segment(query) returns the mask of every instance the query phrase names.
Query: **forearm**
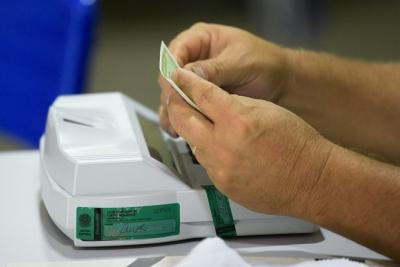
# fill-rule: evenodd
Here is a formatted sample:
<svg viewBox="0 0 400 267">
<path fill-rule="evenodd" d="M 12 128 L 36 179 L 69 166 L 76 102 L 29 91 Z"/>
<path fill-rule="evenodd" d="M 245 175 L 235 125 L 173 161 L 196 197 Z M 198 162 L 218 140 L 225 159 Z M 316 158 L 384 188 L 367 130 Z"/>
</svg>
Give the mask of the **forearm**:
<svg viewBox="0 0 400 267">
<path fill-rule="evenodd" d="M 334 145 L 331 155 L 324 168 L 317 185 L 306 203 L 310 203 L 305 211 L 303 210 L 299 216 L 339 233 L 397 260 L 400 261 L 400 168 L 374 160 L 338 146 Z"/>
<path fill-rule="evenodd" d="M 298 50 L 288 50 L 288 79 L 278 104 L 296 113 L 316 128 L 325 136 L 333 141 L 348 147 L 354 148 L 368 154 L 378 154 L 393 162 L 400 162 L 400 142 L 398 142 L 400 135 L 400 64 L 371 64 L 343 59 L 331 55 Z"/>
</svg>

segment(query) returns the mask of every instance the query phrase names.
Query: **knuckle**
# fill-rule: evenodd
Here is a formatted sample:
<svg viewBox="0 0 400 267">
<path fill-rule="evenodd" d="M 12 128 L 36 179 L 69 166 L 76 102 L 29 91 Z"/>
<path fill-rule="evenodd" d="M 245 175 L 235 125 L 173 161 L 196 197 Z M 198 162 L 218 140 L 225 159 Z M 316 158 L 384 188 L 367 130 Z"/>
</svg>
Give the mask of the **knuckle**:
<svg viewBox="0 0 400 267">
<path fill-rule="evenodd" d="M 175 38 L 168 43 L 168 48 L 171 49 L 177 45 L 178 41 L 181 36 L 182 35 L 177 35 L 179 36 L 175 36 L 177 37 Z"/>
<path fill-rule="evenodd" d="M 190 131 L 191 130 L 186 120 L 182 119 L 182 113 L 180 108 L 173 105 L 168 110 L 168 119 L 167 121 L 168 125 L 168 129 L 172 130 L 181 136 L 185 138 Z"/>
<path fill-rule="evenodd" d="M 165 130 L 166 131 L 168 131 L 170 126 L 168 120 L 166 119 L 162 119 L 161 118 L 160 123 L 161 128 Z"/>
<path fill-rule="evenodd" d="M 208 85 L 204 85 L 203 88 L 202 92 L 198 94 L 197 102 L 200 106 L 204 106 L 204 105 L 209 103 L 212 102 L 214 93 L 213 90 L 214 89 L 212 85 L 210 84 L 206 84 Z M 196 89 L 195 91 L 197 91 Z"/>
<path fill-rule="evenodd" d="M 208 23 L 200 21 L 201 22 L 197 22 L 192 25 L 192 28 L 203 28 L 207 26 L 208 24 Z"/>
<path fill-rule="evenodd" d="M 186 132 L 186 125 L 180 120 L 175 117 L 177 116 L 172 115 L 173 113 L 169 115 L 169 119 L 172 126 L 175 130 L 177 133 L 181 135 L 181 134 Z"/>
<path fill-rule="evenodd" d="M 234 105 L 236 106 L 232 123 L 235 129 L 236 134 L 239 139 L 247 137 L 254 134 L 259 130 L 260 126 L 260 122 L 259 117 L 260 115 L 258 110 L 251 106 L 241 105 Z"/>
<path fill-rule="evenodd" d="M 166 115 L 167 111 L 165 109 L 164 105 L 161 104 L 159 107 L 158 112 L 160 117 L 162 117 Z"/>
<path fill-rule="evenodd" d="M 255 128 L 253 123 L 248 117 L 244 116 L 238 116 L 236 125 L 237 133 L 238 134 L 240 138 L 244 138 L 250 135 L 254 132 L 254 128 Z"/>
<path fill-rule="evenodd" d="M 220 60 L 216 60 L 211 64 L 210 65 L 210 70 L 213 74 L 214 77 L 223 77 L 224 73 L 224 64 Z"/>
</svg>

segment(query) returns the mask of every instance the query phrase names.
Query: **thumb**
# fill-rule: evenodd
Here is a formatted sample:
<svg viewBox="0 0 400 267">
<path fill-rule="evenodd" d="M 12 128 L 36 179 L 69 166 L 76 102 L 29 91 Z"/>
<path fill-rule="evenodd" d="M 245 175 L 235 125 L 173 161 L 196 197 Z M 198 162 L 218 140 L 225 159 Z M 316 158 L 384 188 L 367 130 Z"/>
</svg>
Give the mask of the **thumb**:
<svg viewBox="0 0 400 267">
<path fill-rule="evenodd" d="M 230 61 L 225 59 L 220 56 L 213 58 L 204 60 L 200 60 L 195 62 L 190 63 L 184 66 L 184 68 L 193 72 L 202 78 L 216 85 L 221 87 L 232 84 L 234 76 L 232 75 L 237 67 L 231 66 Z"/>
<path fill-rule="evenodd" d="M 220 119 L 224 120 L 227 113 L 229 113 L 231 102 L 230 95 L 225 91 L 220 88 L 214 84 L 200 77 L 192 72 L 185 69 L 181 69 L 177 68 L 172 74 L 172 78 L 174 81 L 180 88 L 199 108 L 206 116 L 214 122 L 214 123 Z"/>
</svg>

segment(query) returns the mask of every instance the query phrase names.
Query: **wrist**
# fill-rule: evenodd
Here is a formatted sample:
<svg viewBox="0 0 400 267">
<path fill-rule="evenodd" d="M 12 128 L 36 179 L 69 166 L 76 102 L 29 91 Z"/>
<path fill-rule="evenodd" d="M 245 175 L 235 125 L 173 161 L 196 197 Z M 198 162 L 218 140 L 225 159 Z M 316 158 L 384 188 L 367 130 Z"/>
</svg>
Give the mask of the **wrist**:
<svg viewBox="0 0 400 267">
<path fill-rule="evenodd" d="M 315 214 L 321 214 L 325 205 L 324 202 L 329 200 L 325 198 L 326 188 L 325 189 L 326 170 L 332 168 L 332 158 L 336 157 L 337 149 L 337 145 L 331 142 L 318 134 L 318 135 L 307 143 L 304 148 L 296 165 L 296 168 L 293 169 L 292 175 L 298 182 L 297 188 L 294 196 L 290 210 L 290 215 L 311 221 Z"/>
<path fill-rule="evenodd" d="M 311 185 L 303 191 L 299 201 L 303 204 L 295 210 L 295 216 L 322 226 L 330 228 L 330 225 L 336 220 L 337 208 L 344 205 L 337 204 L 343 201 L 344 196 L 342 190 L 348 188 L 360 188 L 358 179 L 347 179 L 354 174 L 348 167 L 360 166 L 359 158 L 355 157 L 355 153 L 331 142 L 325 139 L 327 141 L 321 145 L 323 151 L 329 150 L 329 152 L 320 156 L 316 152 L 316 156 L 313 160 L 320 162 L 315 166 L 319 169 L 313 177 Z"/>
<path fill-rule="evenodd" d="M 286 93 L 286 88 L 290 78 L 289 66 L 290 56 L 290 49 L 286 48 L 264 40 L 261 40 L 258 51 L 255 55 L 254 61 L 254 73 L 259 73 L 259 78 L 261 78 L 261 83 L 258 85 L 262 91 L 263 99 L 278 104 L 283 95 Z"/>
<path fill-rule="evenodd" d="M 296 209 L 292 215 L 319 225 L 387 255 L 396 258 L 398 254 L 400 237 L 399 226 L 400 214 L 398 210 L 400 182 L 399 184 L 400 173 L 398 167 L 370 159 L 364 156 L 336 145 L 333 145 L 328 159 L 322 169 L 317 183 L 309 193 L 303 193 L 307 195 L 298 206 L 304 207 Z"/>
<path fill-rule="evenodd" d="M 304 74 L 308 72 L 307 65 L 303 63 L 308 60 L 306 51 L 299 49 L 284 48 L 285 67 L 285 71 L 286 75 L 281 87 L 281 93 L 280 97 L 277 101 L 277 104 L 290 110 L 292 110 L 300 104 L 298 100 L 299 91 L 304 87 L 301 85 L 302 79 L 301 77 L 306 75 Z"/>
</svg>

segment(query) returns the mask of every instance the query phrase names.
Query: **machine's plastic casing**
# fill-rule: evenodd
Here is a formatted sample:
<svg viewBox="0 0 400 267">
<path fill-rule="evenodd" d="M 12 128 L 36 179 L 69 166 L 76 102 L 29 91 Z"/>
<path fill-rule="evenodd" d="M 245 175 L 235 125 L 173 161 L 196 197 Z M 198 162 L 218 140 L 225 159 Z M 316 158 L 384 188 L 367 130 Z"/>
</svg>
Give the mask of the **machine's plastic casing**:
<svg viewBox="0 0 400 267">
<path fill-rule="evenodd" d="M 103 93 L 74 96 L 63 96 L 58 98 L 49 110 L 45 134 L 42 138 L 40 147 L 41 155 L 41 169 L 42 197 L 50 217 L 61 230 L 73 241 L 75 246 L 111 246 L 156 243 L 216 235 L 206 193 L 202 186 L 211 184 L 204 169 L 198 164 L 194 163 L 184 139 L 173 139 L 162 133 L 164 141 L 172 155 L 176 169 L 172 170 L 151 155 L 137 115 L 143 116 L 152 123 L 158 124 L 158 117 L 154 112 L 120 93 Z M 167 203 L 179 203 L 180 213 L 180 234 L 164 237 L 143 239 L 96 241 L 84 241 L 76 237 L 76 211 L 78 207 L 111 208 L 147 206 Z M 249 210 L 229 199 L 237 235 L 251 235 L 309 233 L 317 229 L 314 225 L 294 218 L 261 214 Z"/>
</svg>

